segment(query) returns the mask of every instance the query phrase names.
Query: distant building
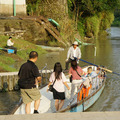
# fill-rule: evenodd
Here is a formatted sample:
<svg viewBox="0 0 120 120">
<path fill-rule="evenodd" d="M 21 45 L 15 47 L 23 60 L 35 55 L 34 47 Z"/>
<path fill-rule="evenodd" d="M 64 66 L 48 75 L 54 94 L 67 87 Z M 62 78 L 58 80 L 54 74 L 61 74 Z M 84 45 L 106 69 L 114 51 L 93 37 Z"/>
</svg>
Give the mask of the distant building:
<svg viewBox="0 0 120 120">
<path fill-rule="evenodd" d="M 14 13 L 14 0 L 0 0 L 0 15 L 13 15 Z M 15 0 L 15 7 L 16 9 L 15 8 L 16 15 L 26 15 L 26 0 Z"/>
</svg>

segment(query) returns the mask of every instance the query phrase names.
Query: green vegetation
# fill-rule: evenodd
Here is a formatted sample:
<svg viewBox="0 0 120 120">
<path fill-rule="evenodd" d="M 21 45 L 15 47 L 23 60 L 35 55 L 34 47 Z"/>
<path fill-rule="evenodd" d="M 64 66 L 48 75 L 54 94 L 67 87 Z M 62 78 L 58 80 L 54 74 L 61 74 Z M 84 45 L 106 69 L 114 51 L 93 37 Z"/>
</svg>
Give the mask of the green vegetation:
<svg viewBox="0 0 120 120">
<path fill-rule="evenodd" d="M 41 15 L 55 19 L 62 27 L 60 29 L 62 37 L 67 41 L 65 42 L 70 42 L 70 38 L 71 39 L 75 38 L 73 37 L 77 28 L 78 31 L 83 40 L 84 38 L 85 37 L 94 39 L 98 37 L 100 31 L 104 31 L 111 26 L 112 23 L 114 19 L 114 10 L 120 6 L 120 0 L 66 0 L 67 2 L 68 9 L 67 13 L 69 14 L 69 19 L 65 17 L 66 13 L 64 14 L 61 10 L 60 6 L 64 5 L 63 3 L 58 1 L 59 3 L 59 8 L 57 5 L 58 3 L 54 4 L 57 1 L 53 0 L 27 0 L 27 10 L 29 15 Z M 69 25 L 69 28 L 72 28 L 70 32 L 68 33 L 69 35 L 63 33 L 66 33 L 66 28 L 68 28 L 67 25 Z M 119 22 L 120 18 L 117 18 L 115 22 L 114 21 L 114 25 L 119 25 L 120 21 Z M 55 45 L 55 42 L 53 39 L 53 44 L 51 40 L 50 45 Z M 71 31 L 73 31 L 72 33 L 71 35 Z M 65 22 L 64 20 L 65 18 Z M 65 0 L 64 1 L 65 3 Z M 70 24 L 71 23 L 73 24 Z"/>
<path fill-rule="evenodd" d="M 68 0 L 69 16 L 74 20 L 76 25 L 77 25 L 78 31 L 79 31 L 81 36 L 85 36 L 91 38 L 97 38 L 100 30 L 105 30 L 110 27 L 114 19 L 114 11 L 116 8 L 116 7 L 120 6 L 120 0 L 88 0 Z"/>
<path fill-rule="evenodd" d="M 17 62 L 19 61 L 26 60 L 28 58 L 28 54 L 32 51 L 37 51 L 39 55 L 42 54 L 46 53 L 46 51 L 45 51 L 40 47 L 36 46 L 36 45 L 29 42 L 21 39 L 17 39 L 13 38 L 14 43 L 15 42 L 14 46 L 17 47 L 18 50 L 17 55 L 13 54 L 8 54 L 8 53 L 1 50 L 0 51 L 1 55 L 0 53 L 0 70 L 5 71 L 18 71 L 14 68 L 10 67 L 10 65 L 17 61 Z M 1 45 L 0 47 L 4 48 L 5 45 L 6 47 L 6 41 L 7 43 L 8 36 L 0 36 L 0 41 Z"/>
<path fill-rule="evenodd" d="M 119 9 L 116 9 L 114 14 L 115 18 L 115 19 L 112 24 L 112 26 L 120 27 L 120 6 Z"/>
<path fill-rule="evenodd" d="M 41 2 L 41 0 L 26 0 L 27 6 L 27 14 L 30 15 L 34 15 L 34 14 L 38 15 L 39 11 L 39 9 L 38 9 Z"/>
<path fill-rule="evenodd" d="M 113 21 L 112 26 L 120 27 L 120 18 L 117 18 Z"/>
</svg>

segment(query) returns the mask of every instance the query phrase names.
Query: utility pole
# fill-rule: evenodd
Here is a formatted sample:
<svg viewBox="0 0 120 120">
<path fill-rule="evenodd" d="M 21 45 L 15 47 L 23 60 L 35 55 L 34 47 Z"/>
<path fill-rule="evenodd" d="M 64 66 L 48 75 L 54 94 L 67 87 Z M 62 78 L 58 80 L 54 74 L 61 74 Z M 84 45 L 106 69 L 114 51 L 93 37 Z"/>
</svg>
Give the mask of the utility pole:
<svg viewBox="0 0 120 120">
<path fill-rule="evenodd" d="M 16 16 L 16 0 L 13 0 L 13 15 Z"/>
</svg>

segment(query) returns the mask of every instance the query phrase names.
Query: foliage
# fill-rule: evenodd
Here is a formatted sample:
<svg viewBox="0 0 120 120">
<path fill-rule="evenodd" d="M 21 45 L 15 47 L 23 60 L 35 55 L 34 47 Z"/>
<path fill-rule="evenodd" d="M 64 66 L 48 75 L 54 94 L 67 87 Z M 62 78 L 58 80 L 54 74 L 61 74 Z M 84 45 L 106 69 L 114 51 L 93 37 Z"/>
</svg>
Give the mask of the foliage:
<svg viewBox="0 0 120 120">
<path fill-rule="evenodd" d="M 38 11 L 39 3 L 40 5 L 41 0 L 26 0 L 27 6 L 27 13 L 28 15 L 32 15 Z"/>
<path fill-rule="evenodd" d="M 113 12 L 107 11 L 103 13 L 101 13 L 102 17 L 101 21 L 100 30 L 106 30 L 108 27 L 109 29 L 114 19 L 114 15 Z"/>
<path fill-rule="evenodd" d="M 106 11 L 114 11 L 116 8 L 117 7 L 120 5 L 120 0 L 68 0 L 69 8 L 71 11 L 74 11 L 75 15 L 78 11 L 79 13 L 77 14 L 80 14 L 80 12 L 83 12 L 83 16 L 86 16 L 93 15 L 99 12 Z"/>
<path fill-rule="evenodd" d="M 114 13 L 115 19 L 112 24 L 112 26 L 120 27 L 120 7 L 117 9 L 116 9 Z"/>
<path fill-rule="evenodd" d="M 115 19 L 112 24 L 112 26 L 120 27 L 120 17 L 119 17 L 115 18 Z"/>
<path fill-rule="evenodd" d="M 69 14 L 72 19 L 74 19 L 75 22 L 77 22 L 77 27 L 79 32 L 80 30 L 80 34 L 83 35 L 85 34 L 87 37 L 91 37 L 93 36 L 97 37 L 99 30 L 105 30 L 110 27 L 111 24 L 114 19 L 113 13 L 116 8 L 120 6 L 120 0 L 68 0 L 68 2 Z M 84 22 L 83 20 L 84 18 Z"/>
<path fill-rule="evenodd" d="M 97 15 L 95 15 L 91 17 L 86 17 L 85 19 L 86 23 L 85 21 L 86 31 L 86 36 L 89 37 L 97 37 L 97 36 L 99 32 L 99 26 L 100 28 L 99 24 L 100 26 L 100 21 Z"/>
<path fill-rule="evenodd" d="M 24 40 L 20 39 L 13 38 L 14 43 L 15 42 L 14 46 L 17 47 L 18 51 L 16 55 L 14 54 L 9 54 L 5 52 L 4 53 L 1 49 L 0 53 L 1 51 L 0 57 L 1 61 L 0 62 L 0 68 L 1 68 L 6 71 L 17 71 L 16 69 L 12 68 L 11 64 L 14 64 L 14 62 L 22 60 L 24 60 L 28 59 L 28 54 L 32 51 L 37 51 L 39 55 L 42 54 L 46 53 L 47 52 L 40 47 L 36 46 L 36 45 Z M 3 47 L 5 46 L 8 39 L 8 36 L 0 36 L 0 39 L 1 47 L 5 48 Z"/>
<path fill-rule="evenodd" d="M 78 30 L 81 37 L 84 37 L 85 35 L 85 31 L 86 33 L 85 29 L 86 31 L 85 26 L 84 22 L 86 21 L 81 18 L 78 22 L 77 25 Z"/>
</svg>

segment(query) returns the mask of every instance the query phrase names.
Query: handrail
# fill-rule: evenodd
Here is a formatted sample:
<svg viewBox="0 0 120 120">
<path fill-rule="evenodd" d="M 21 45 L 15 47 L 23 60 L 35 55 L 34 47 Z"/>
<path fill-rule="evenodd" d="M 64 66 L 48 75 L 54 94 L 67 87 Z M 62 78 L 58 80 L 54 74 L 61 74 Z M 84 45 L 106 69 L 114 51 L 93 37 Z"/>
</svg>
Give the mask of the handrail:
<svg viewBox="0 0 120 120">
<path fill-rule="evenodd" d="M 41 78 L 43 78 L 42 72 L 45 68 L 46 70 L 45 74 L 47 74 L 47 62 L 43 68 L 42 70 L 41 68 Z M 42 86 L 42 82 L 43 82 L 41 79 L 41 85 L 39 86 Z M 46 79 L 47 79 L 47 78 L 46 77 Z"/>
<path fill-rule="evenodd" d="M 41 74 L 42 72 L 47 66 L 47 62 L 43 68 L 42 70 L 41 68 Z"/>
<path fill-rule="evenodd" d="M 45 70 L 45 77 L 44 78 L 46 79 L 44 83 L 46 84 L 48 81 L 47 69 L 47 62 L 44 67 L 40 70 L 41 74 L 42 79 L 43 78 L 43 70 Z M 43 84 L 43 80 L 42 80 L 40 86 L 42 87 Z M 53 71 L 51 70 L 48 71 L 50 73 Z"/>
<path fill-rule="evenodd" d="M 73 97 L 72 97 L 67 106 L 70 106 L 75 99 L 75 96 L 79 93 L 82 88 L 84 83 L 87 79 L 86 80 L 84 76 L 84 79 L 82 76 L 83 82 L 82 81 L 81 85 L 79 89 Z M 93 79 L 97 77 L 101 72 L 101 70 L 96 76 L 90 77 Z M 86 78 L 87 78 L 87 77 L 86 76 Z"/>
</svg>

